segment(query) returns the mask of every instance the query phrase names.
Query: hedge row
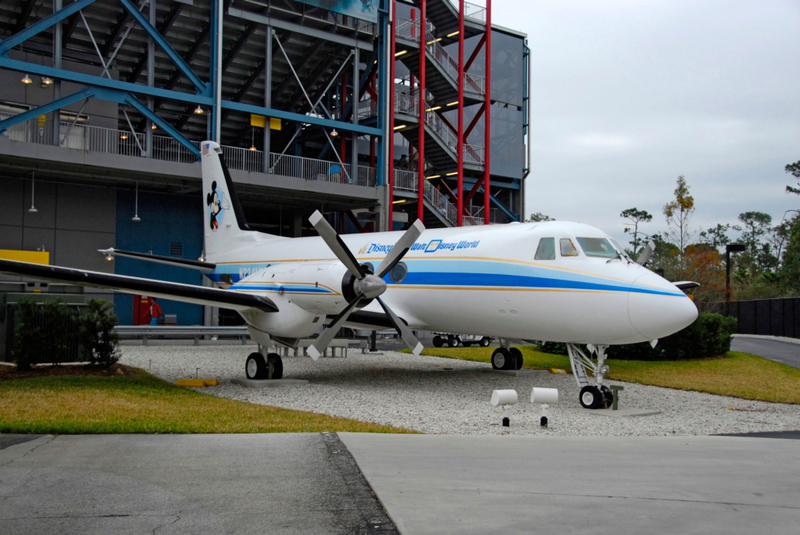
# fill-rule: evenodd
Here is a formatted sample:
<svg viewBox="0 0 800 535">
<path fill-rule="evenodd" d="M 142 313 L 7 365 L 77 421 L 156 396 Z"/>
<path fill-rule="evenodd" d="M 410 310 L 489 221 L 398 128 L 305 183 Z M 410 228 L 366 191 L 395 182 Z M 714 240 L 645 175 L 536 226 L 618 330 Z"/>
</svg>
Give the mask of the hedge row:
<svg viewBox="0 0 800 535">
<path fill-rule="evenodd" d="M 695 359 L 714 357 L 723 355 L 730 350 L 731 336 L 736 331 L 736 320 L 719 314 L 707 313 L 700 313 L 697 320 L 685 329 L 667 337 L 660 339 L 656 347 L 652 348 L 648 342 L 608 347 L 606 354 L 611 359 L 658 361 Z M 567 355 L 566 345 L 562 343 L 545 342 L 541 347 L 542 351 L 549 353 Z"/>
<path fill-rule="evenodd" d="M 16 305 L 16 323 L 12 353 L 15 362 L 20 370 L 30 369 L 32 365 L 43 361 L 58 364 L 74 359 L 77 355 L 94 365 L 107 367 L 117 362 L 121 355 L 118 348 L 119 337 L 113 330 L 118 316 L 111 314 L 112 303 L 101 300 L 90 299 L 85 315 L 79 315 L 77 311 L 70 308 L 59 298 L 40 304 L 29 298 L 23 298 Z"/>
</svg>

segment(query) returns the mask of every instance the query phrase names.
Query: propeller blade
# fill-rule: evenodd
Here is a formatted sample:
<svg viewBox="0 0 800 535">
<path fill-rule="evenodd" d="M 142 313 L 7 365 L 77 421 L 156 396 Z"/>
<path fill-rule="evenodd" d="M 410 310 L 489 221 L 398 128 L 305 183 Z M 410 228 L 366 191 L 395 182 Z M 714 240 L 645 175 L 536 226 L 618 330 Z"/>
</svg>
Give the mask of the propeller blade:
<svg viewBox="0 0 800 535">
<path fill-rule="evenodd" d="M 359 294 L 355 299 L 348 304 L 343 311 L 339 313 L 329 325 L 322 332 L 313 344 L 307 348 L 307 353 L 311 356 L 313 360 L 317 360 L 333 339 L 354 308 L 359 304 L 363 297 L 363 294 Z"/>
<path fill-rule="evenodd" d="M 309 217 L 309 221 L 335 255 L 358 280 L 364 279 L 365 274 L 358 262 L 336 232 L 324 218 L 322 214 L 317 210 Z"/>
<path fill-rule="evenodd" d="M 423 346 L 411 331 L 394 313 L 378 296 L 377 300 L 386 313 L 390 318 L 404 341 L 415 355 L 419 355 L 423 349 Z"/>
<path fill-rule="evenodd" d="M 379 278 L 383 278 L 404 256 L 425 229 L 423 222 L 418 218 L 414 223 L 395 244 L 377 269 L 376 274 Z"/>
<path fill-rule="evenodd" d="M 639 264 L 643 266 L 649 261 L 652 254 L 655 248 L 655 244 L 653 241 L 649 241 L 645 247 L 640 254 L 636 261 Z"/>
</svg>

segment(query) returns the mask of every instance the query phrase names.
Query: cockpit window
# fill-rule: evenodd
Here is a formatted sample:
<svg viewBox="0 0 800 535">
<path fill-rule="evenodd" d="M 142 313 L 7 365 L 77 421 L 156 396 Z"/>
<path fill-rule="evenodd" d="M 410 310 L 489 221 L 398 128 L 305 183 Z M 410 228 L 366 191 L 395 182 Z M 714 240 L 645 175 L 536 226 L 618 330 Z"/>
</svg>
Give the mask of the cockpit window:
<svg viewBox="0 0 800 535">
<path fill-rule="evenodd" d="M 541 238 L 538 245 L 535 255 L 536 260 L 555 260 L 555 239 L 551 237 L 549 238 Z"/>
<path fill-rule="evenodd" d="M 578 252 L 569 238 L 560 238 L 560 252 L 562 257 L 578 256 Z"/>
<path fill-rule="evenodd" d="M 598 238 L 578 237 L 577 240 L 586 255 L 592 257 L 613 258 L 617 258 L 619 254 L 609 241 L 605 238 Z"/>
</svg>

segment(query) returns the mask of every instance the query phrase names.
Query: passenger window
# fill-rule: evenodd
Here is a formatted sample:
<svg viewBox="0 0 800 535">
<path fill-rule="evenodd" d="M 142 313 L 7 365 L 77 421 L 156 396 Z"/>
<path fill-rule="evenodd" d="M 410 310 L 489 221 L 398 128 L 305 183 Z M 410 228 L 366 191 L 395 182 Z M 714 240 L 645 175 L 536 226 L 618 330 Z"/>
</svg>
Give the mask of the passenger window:
<svg viewBox="0 0 800 535">
<path fill-rule="evenodd" d="M 571 240 L 567 238 L 560 238 L 560 252 L 562 257 L 577 256 L 578 253 Z"/>
<path fill-rule="evenodd" d="M 555 242 L 554 238 L 542 238 L 539 243 L 535 255 L 535 260 L 555 260 Z"/>
</svg>

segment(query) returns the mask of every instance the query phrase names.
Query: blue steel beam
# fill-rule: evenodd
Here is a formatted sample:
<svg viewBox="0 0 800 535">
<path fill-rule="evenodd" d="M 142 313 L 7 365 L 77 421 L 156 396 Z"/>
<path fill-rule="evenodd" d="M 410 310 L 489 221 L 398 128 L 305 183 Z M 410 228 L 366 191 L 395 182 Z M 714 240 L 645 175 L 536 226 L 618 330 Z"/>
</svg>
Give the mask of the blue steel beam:
<svg viewBox="0 0 800 535">
<path fill-rule="evenodd" d="M 119 0 L 122 5 L 126 8 L 137 21 L 170 58 L 173 62 L 181 71 L 193 84 L 199 93 L 205 95 L 209 94 L 210 84 L 202 81 L 194 72 L 191 68 L 157 30 L 150 23 L 142 14 L 130 0 Z"/>
<path fill-rule="evenodd" d="M 91 98 L 97 98 L 103 100 L 131 106 L 144 115 L 173 137 L 199 158 L 200 153 L 198 148 L 178 131 L 142 103 L 132 94 L 121 91 L 106 88 L 94 87 L 84 87 L 82 90 L 41 106 L 16 115 L 7 119 L 0 121 L 0 136 L 6 130 L 16 125 L 33 119 L 37 117 L 57 110 L 81 100 Z"/>
<path fill-rule="evenodd" d="M 78 0 L 55 13 L 44 18 L 27 28 L 19 32 L 0 43 L 0 56 L 6 57 L 9 50 L 22 43 L 28 39 L 49 28 L 62 21 L 78 11 L 94 2 L 96 0 Z"/>
<path fill-rule="evenodd" d="M 208 106 L 213 105 L 213 99 L 207 96 L 184 93 L 120 81 L 62 69 L 15 60 L 5 57 L 0 57 L 0 68 L 5 68 L 19 72 L 46 76 L 83 85 L 89 85 L 119 90 L 138 94 Z"/>
<path fill-rule="evenodd" d="M 147 86 L 103 78 L 91 75 L 0 57 L 0 68 L 5 68 L 19 72 L 51 77 L 80 84 L 106 88 L 131 93 L 176 101 L 186 102 L 209 107 L 214 105 L 214 99 L 208 96 L 194 95 Z M 222 101 L 223 109 L 228 109 L 321 126 L 367 135 L 382 136 L 382 130 L 374 128 L 284 111 L 227 101 Z"/>
<path fill-rule="evenodd" d="M 7 129 L 16 125 L 30 120 L 42 115 L 52 112 L 81 100 L 94 97 L 94 90 L 91 88 L 84 88 L 80 91 L 30 110 L 21 113 L 4 120 L 0 121 L 0 136 Z"/>
<path fill-rule="evenodd" d="M 330 128 L 334 128 L 348 132 L 353 132 L 363 135 L 367 135 L 382 136 L 382 130 L 370 127 L 318 117 L 314 117 L 296 113 L 228 101 L 222 101 L 222 108 L 226 109 L 276 118 Z"/>
<path fill-rule="evenodd" d="M 134 108 L 182 144 L 200 160 L 200 151 L 195 145 L 167 122 L 162 119 L 153 111 L 136 98 L 133 94 L 106 88 L 93 88 L 94 96 L 99 99 L 128 105 Z"/>
</svg>

